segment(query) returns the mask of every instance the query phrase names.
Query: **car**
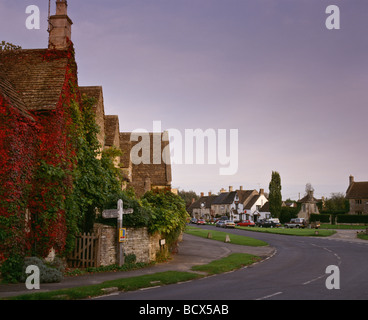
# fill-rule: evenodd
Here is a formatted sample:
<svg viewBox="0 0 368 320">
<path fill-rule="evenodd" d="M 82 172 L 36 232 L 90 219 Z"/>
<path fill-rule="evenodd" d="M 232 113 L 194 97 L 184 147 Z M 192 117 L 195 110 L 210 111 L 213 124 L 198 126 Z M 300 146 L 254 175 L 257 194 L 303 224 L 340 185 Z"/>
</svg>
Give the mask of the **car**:
<svg viewBox="0 0 368 320">
<path fill-rule="evenodd" d="M 277 225 L 274 221 L 270 220 L 272 221 L 266 219 L 262 219 L 264 220 L 261 220 L 257 222 L 256 221 L 256 226 L 263 228 L 270 228 L 277 227 Z"/>
<path fill-rule="evenodd" d="M 206 224 L 205 220 L 203 219 L 198 219 L 197 223 L 198 225 L 202 225 Z"/>
<path fill-rule="evenodd" d="M 216 224 L 216 227 L 224 227 L 225 223 L 225 220 L 218 220 Z"/>
<path fill-rule="evenodd" d="M 285 228 L 304 228 L 308 225 L 307 224 L 304 218 L 294 218 L 296 219 L 291 219 L 290 222 L 284 224 Z"/>
<path fill-rule="evenodd" d="M 190 221 L 190 223 L 197 224 L 197 219 L 196 218 L 192 218 Z"/>
<path fill-rule="evenodd" d="M 245 220 L 240 222 L 239 223 L 238 221 L 237 226 L 253 226 L 251 227 L 255 226 L 255 223 L 253 221 L 249 220 Z"/>
<path fill-rule="evenodd" d="M 235 228 L 235 223 L 233 221 L 229 220 L 225 220 L 224 227 L 227 228 Z"/>
<path fill-rule="evenodd" d="M 275 227 L 280 227 L 283 225 L 279 222 L 281 221 L 277 218 L 271 218 L 267 220 L 270 221 L 271 221 L 275 223 Z"/>
</svg>

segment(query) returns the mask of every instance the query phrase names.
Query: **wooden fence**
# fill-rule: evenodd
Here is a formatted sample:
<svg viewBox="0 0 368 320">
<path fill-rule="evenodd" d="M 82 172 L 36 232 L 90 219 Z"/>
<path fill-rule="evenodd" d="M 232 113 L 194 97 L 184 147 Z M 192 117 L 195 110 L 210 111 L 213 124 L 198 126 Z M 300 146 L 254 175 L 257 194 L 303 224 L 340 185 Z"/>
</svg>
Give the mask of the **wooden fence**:
<svg viewBox="0 0 368 320">
<path fill-rule="evenodd" d="M 100 261 L 99 257 L 100 253 L 100 244 L 99 242 L 100 236 L 93 233 L 84 233 L 82 234 L 77 234 L 75 240 L 75 246 L 74 250 L 71 254 L 68 259 L 68 263 L 69 267 L 74 268 L 99 267 L 98 261 Z"/>
</svg>

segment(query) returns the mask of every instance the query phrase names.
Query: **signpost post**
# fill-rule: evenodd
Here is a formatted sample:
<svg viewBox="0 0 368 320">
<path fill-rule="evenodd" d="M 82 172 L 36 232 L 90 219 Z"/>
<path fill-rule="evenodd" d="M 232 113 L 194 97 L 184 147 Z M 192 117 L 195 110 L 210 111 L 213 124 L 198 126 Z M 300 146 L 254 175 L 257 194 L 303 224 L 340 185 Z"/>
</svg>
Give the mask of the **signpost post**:
<svg viewBox="0 0 368 320">
<path fill-rule="evenodd" d="M 131 208 L 123 210 L 123 201 L 119 198 L 117 205 L 117 209 L 103 210 L 102 215 L 103 218 L 117 218 L 117 232 L 118 236 L 117 247 L 118 250 L 117 255 L 118 261 L 118 265 L 121 266 L 124 264 L 124 259 L 123 244 L 126 239 L 126 229 L 122 228 L 123 224 L 123 215 L 125 214 L 129 214 L 133 213 L 133 209 Z"/>
</svg>

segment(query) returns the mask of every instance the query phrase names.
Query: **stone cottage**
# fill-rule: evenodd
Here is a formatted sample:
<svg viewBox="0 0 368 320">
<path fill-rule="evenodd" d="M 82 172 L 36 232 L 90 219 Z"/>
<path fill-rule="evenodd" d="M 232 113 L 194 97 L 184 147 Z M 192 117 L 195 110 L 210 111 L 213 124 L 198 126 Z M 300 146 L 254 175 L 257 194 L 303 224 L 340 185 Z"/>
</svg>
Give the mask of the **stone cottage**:
<svg viewBox="0 0 368 320">
<path fill-rule="evenodd" d="M 307 195 L 297 202 L 301 204 L 301 208 L 298 214 L 298 218 L 303 218 L 307 220 L 305 221 L 309 221 L 310 215 L 313 214 L 319 214 L 319 210 L 317 204 L 317 203 L 321 201 L 321 200 L 315 198 L 314 196 L 314 192 L 313 190 L 309 190 Z"/>
<path fill-rule="evenodd" d="M 346 192 L 346 199 L 349 199 L 350 209 L 349 214 L 357 215 L 368 214 L 368 181 L 358 182 L 354 181 L 354 177 L 350 175 L 349 180 L 349 186 Z"/>
<path fill-rule="evenodd" d="M 126 143 L 127 134 L 120 134 L 118 117 L 105 115 L 102 87 L 98 86 L 88 87 L 79 87 L 74 49 L 71 39 L 71 27 L 73 23 L 67 13 L 67 0 L 56 0 L 56 14 L 50 17 L 49 24 L 50 30 L 48 48 L 42 49 L 23 49 L 0 51 L 0 215 L 2 222 L 2 232 L 13 235 L 0 242 L 0 261 L 7 258 L 10 252 L 21 254 L 31 248 L 40 256 L 47 256 L 52 247 L 56 253 L 62 252 L 65 246 L 67 233 L 65 205 L 65 195 L 71 190 L 73 182 L 70 173 L 75 165 L 76 144 L 73 140 L 73 108 L 77 108 L 81 103 L 81 98 L 83 94 L 96 99 L 94 109 L 96 113 L 96 120 L 101 130 L 98 136 L 102 150 L 110 147 L 122 148 L 123 156 L 116 160 L 116 165 L 125 170 L 127 183 L 136 189 L 136 194 L 141 195 L 152 187 L 171 187 L 171 168 L 169 160 L 165 164 L 133 165 L 129 159 L 130 152 L 135 142 Z M 56 178 L 52 176 L 54 168 L 64 171 Z M 168 140 L 162 144 L 163 148 L 168 146 Z"/>
</svg>

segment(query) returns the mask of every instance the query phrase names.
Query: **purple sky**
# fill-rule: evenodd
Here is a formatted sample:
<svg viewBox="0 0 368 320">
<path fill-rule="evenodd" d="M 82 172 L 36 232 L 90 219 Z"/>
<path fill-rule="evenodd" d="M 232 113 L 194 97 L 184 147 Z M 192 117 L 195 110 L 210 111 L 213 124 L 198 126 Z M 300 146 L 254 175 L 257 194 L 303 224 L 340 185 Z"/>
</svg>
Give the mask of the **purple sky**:
<svg viewBox="0 0 368 320">
<path fill-rule="evenodd" d="M 316 196 L 328 196 L 333 192 L 346 192 L 349 174 L 355 175 L 355 181 L 367 181 L 368 91 L 368 0 L 123 0 L 85 1 L 69 0 L 68 14 L 73 21 L 72 37 L 76 50 L 80 85 L 103 85 L 106 114 L 118 114 L 120 119 L 120 131 L 131 131 L 138 128 L 145 128 L 151 131 L 153 121 L 160 120 L 164 129 L 174 128 L 183 131 L 187 129 L 239 129 L 239 170 L 234 176 L 219 176 L 219 165 L 173 165 L 173 186 L 188 190 L 217 192 L 223 187 L 243 185 L 245 189 L 264 188 L 267 192 L 272 170 L 281 174 L 283 198 L 297 199 L 300 192 L 303 197 L 306 182 L 310 182 L 315 189 Z M 45 48 L 47 44 L 47 0 L 0 0 L 0 38 L 26 48 Z M 41 30 L 27 30 L 25 8 L 31 4 L 39 6 L 41 13 Z M 327 30 L 325 23 L 327 16 L 326 7 L 332 4 L 338 5 L 341 12 L 341 30 Z M 55 1 L 52 0 L 51 14 L 55 13 Z"/>
</svg>

